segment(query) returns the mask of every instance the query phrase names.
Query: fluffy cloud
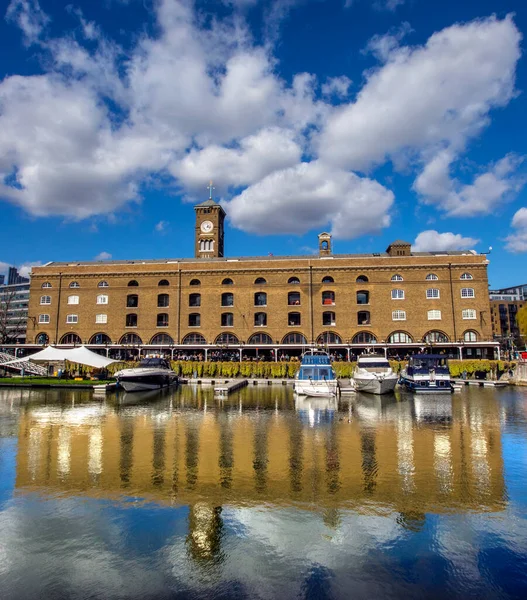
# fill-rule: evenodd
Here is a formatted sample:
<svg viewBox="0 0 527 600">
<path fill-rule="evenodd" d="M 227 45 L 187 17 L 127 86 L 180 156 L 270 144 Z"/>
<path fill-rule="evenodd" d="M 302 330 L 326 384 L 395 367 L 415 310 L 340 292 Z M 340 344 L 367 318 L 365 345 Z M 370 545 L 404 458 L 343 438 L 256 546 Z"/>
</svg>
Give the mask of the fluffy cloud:
<svg viewBox="0 0 527 600">
<path fill-rule="evenodd" d="M 24 263 L 21 265 L 13 265 L 9 263 L 0 261 L 0 274 L 7 274 L 10 267 L 15 266 L 21 276 L 25 277 L 29 277 L 31 273 L 32 266 L 41 266 L 43 262 L 37 261 Z M 7 277 L 6 282 L 7 284 Z"/>
<path fill-rule="evenodd" d="M 95 256 L 94 260 L 102 261 L 111 259 L 113 255 L 105 251 L 101 251 L 97 256 Z"/>
<path fill-rule="evenodd" d="M 329 223 L 335 237 L 347 239 L 379 231 L 390 224 L 389 212 L 394 200 L 393 193 L 375 181 L 333 167 L 318 160 L 275 172 L 245 190 L 225 205 L 233 225 L 248 232 L 260 234 L 279 233 L 301 233 L 316 228 L 325 228 Z"/>
<path fill-rule="evenodd" d="M 464 237 L 459 234 L 455 234 L 450 232 L 440 233 L 434 230 L 427 230 L 418 234 L 412 246 L 412 250 L 416 252 L 435 251 L 464 250 L 470 249 L 480 241 L 469 237 Z"/>
<path fill-rule="evenodd" d="M 527 252 L 527 208 L 523 207 L 518 210 L 513 217 L 511 225 L 517 231 L 506 238 L 507 244 L 505 248 L 511 252 L 518 253 Z"/>
<path fill-rule="evenodd" d="M 50 20 L 48 16 L 44 13 L 40 7 L 38 0 L 12 0 L 7 9 L 6 16 L 7 20 L 15 22 L 23 32 L 25 37 L 25 44 L 30 45 L 36 42 Z"/>
<path fill-rule="evenodd" d="M 414 189 L 423 196 L 426 203 L 435 204 L 450 215 L 455 216 L 471 216 L 488 213 L 518 192 L 524 184 L 524 177 L 517 175 L 517 169 L 523 159 L 514 155 L 508 155 L 484 172 L 477 176 L 472 184 L 462 185 L 459 181 L 450 178 L 450 168 L 453 157 L 452 153 L 448 151 L 442 151 L 429 161 L 415 182 Z"/>
</svg>

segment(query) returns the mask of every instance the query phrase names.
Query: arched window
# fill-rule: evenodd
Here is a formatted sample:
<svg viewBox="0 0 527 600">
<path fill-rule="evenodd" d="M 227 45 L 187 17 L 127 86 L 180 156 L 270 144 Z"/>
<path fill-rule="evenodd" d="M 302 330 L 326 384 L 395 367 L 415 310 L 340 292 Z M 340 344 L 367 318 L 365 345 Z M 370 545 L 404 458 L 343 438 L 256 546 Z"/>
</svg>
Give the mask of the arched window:
<svg viewBox="0 0 527 600">
<path fill-rule="evenodd" d="M 52 284 L 49 282 L 44 282 L 41 287 L 44 289 L 48 288 L 52 288 Z"/>
<path fill-rule="evenodd" d="M 126 307 L 129 308 L 133 308 L 138 307 L 138 295 L 134 294 L 128 294 L 127 297 Z"/>
<path fill-rule="evenodd" d="M 137 281 L 135 280 L 130 280 L 127 285 L 129 287 L 138 287 L 139 285 Z"/>
<path fill-rule="evenodd" d="M 45 295 L 40 297 L 40 304 L 43 305 L 50 305 L 51 303 L 51 296 L 47 296 Z"/>
<path fill-rule="evenodd" d="M 233 327 L 234 325 L 234 317 L 233 313 L 229 312 L 225 313 L 221 313 L 221 326 L 224 327 Z"/>
<path fill-rule="evenodd" d="M 357 314 L 357 324 L 360 325 L 368 325 L 371 323 L 370 318 L 370 312 L 368 311 L 359 311 Z"/>
<path fill-rule="evenodd" d="M 251 336 L 248 341 L 248 344 L 262 345 L 265 344 L 271 344 L 273 343 L 272 339 L 268 334 L 264 333 L 256 333 Z"/>
<path fill-rule="evenodd" d="M 292 284 L 297 285 L 295 284 L 300 284 L 300 281 L 298 277 L 292 277 L 288 279 L 288 284 Z"/>
<path fill-rule="evenodd" d="M 222 285 L 233 285 L 234 283 L 232 279 L 230 278 L 226 278 L 222 281 Z"/>
<path fill-rule="evenodd" d="M 98 283 L 98 287 L 101 288 L 105 288 L 109 287 L 109 285 L 107 281 L 103 280 Z"/>
<path fill-rule="evenodd" d="M 426 290 L 426 298 L 429 299 L 439 299 L 440 297 L 440 290 L 436 288 L 430 288 Z"/>
<path fill-rule="evenodd" d="M 288 305 L 300 305 L 301 301 L 301 299 L 300 292 L 289 292 L 288 295 Z"/>
<path fill-rule="evenodd" d="M 166 334 L 162 333 L 164 334 L 158 334 L 154 335 L 152 339 L 150 341 L 150 345 L 170 345 L 174 343 L 173 339 L 170 335 Z"/>
<path fill-rule="evenodd" d="M 234 306 L 234 294 L 229 292 L 230 293 L 223 293 L 221 296 L 221 306 L 224 307 Z"/>
<path fill-rule="evenodd" d="M 202 239 L 199 241 L 200 251 L 213 251 L 214 249 L 214 240 L 212 239 Z"/>
<path fill-rule="evenodd" d="M 405 332 L 399 331 L 390 334 L 388 338 L 388 343 L 412 343 L 412 339 L 410 335 Z"/>
<path fill-rule="evenodd" d="M 170 285 L 168 280 L 164 279 L 163 279 L 159 281 L 158 284 L 159 287 L 164 286 L 168 286 Z"/>
<path fill-rule="evenodd" d="M 325 276 L 322 280 L 321 284 L 327 284 L 334 283 L 334 278 L 330 276 Z"/>
<path fill-rule="evenodd" d="M 462 288 L 461 291 L 461 297 L 464 298 L 474 298 L 475 296 L 475 292 L 473 288 Z"/>
<path fill-rule="evenodd" d="M 425 279 L 428 280 L 437 280 L 439 279 L 437 275 L 433 273 L 428 273 L 430 274 L 427 274 Z"/>
<path fill-rule="evenodd" d="M 427 333 L 423 338 L 424 343 L 446 343 L 450 341 L 448 337 L 445 333 L 436 330 L 432 330 Z"/>
<path fill-rule="evenodd" d="M 286 344 L 303 345 L 307 344 L 307 340 L 304 335 L 300 333 L 293 332 L 286 335 L 282 340 L 282 344 Z"/>
<path fill-rule="evenodd" d="M 74 281 L 69 283 L 69 288 L 80 288 L 80 284 L 78 282 Z"/>
<path fill-rule="evenodd" d="M 291 326 L 300 326 L 301 324 L 301 314 L 298 312 L 290 312 L 288 315 L 288 325 Z"/>
<path fill-rule="evenodd" d="M 197 307 L 201 306 L 201 294 L 197 293 L 193 293 L 189 295 L 189 306 L 192 307 Z"/>
<path fill-rule="evenodd" d="M 137 319 L 137 314 L 133 313 L 131 313 L 126 315 L 125 322 L 125 326 L 128 327 L 137 327 L 138 317 Z"/>
<path fill-rule="evenodd" d="M 359 332 L 353 337 L 352 342 L 354 344 L 369 344 L 376 343 L 376 338 L 372 333 L 368 332 Z"/>
<path fill-rule="evenodd" d="M 95 333 L 91 338 L 89 342 L 89 343 L 94 345 L 111 344 L 111 339 L 107 334 L 103 333 Z"/>
<path fill-rule="evenodd" d="M 206 342 L 204 336 L 200 334 L 196 333 L 192 333 L 187 335 L 183 338 L 182 343 L 186 345 L 204 345 Z"/>
<path fill-rule="evenodd" d="M 474 320 L 477 318 L 477 314 L 475 309 L 463 309 L 462 312 L 462 319 L 467 320 Z"/>
<path fill-rule="evenodd" d="M 263 312 L 258 312 L 254 314 L 254 326 L 257 327 L 262 327 L 267 326 L 267 314 Z"/>
<path fill-rule="evenodd" d="M 36 337 L 36 343 L 40 345 L 45 345 L 49 343 L 49 336 L 45 333 L 39 333 Z"/>
<path fill-rule="evenodd" d="M 464 332 L 463 336 L 463 340 L 466 342 L 477 342 L 478 338 L 478 336 L 476 332 L 471 330 L 468 330 Z"/>
<path fill-rule="evenodd" d="M 38 322 L 41 324 L 45 324 L 50 323 L 50 315 L 48 314 L 40 314 L 39 317 Z"/>
<path fill-rule="evenodd" d="M 368 277 L 364 275 L 361 275 L 356 278 L 356 283 L 366 283 L 369 281 Z"/>
<path fill-rule="evenodd" d="M 169 315 L 166 313 L 158 313 L 157 315 L 157 319 L 156 324 L 157 322 L 157 327 L 168 327 L 169 323 Z"/>
<path fill-rule="evenodd" d="M 128 333 L 124 335 L 120 339 L 119 343 L 123 345 L 141 345 L 143 344 L 142 340 L 137 334 L 133 333 Z"/>
<path fill-rule="evenodd" d="M 403 281 L 403 277 L 399 274 L 395 274 L 391 277 L 391 281 Z"/>
<path fill-rule="evenodd" d="M 188 325 L 191 327 L 197 327 L 201 326 L 201 317 L 199 313 L 190 313 L 189 316 L 188 321 Z"/>
<path fill-rule="evenodd" d="M 254 305 L 257 306 L 267 306 L 267 294 L 264 292 L 258 292 L 254 294 Z"/>
<path fill-rule="evenodd" d="M 262 277 L 258 277 L 255 281 L 254 284 L 257 285 L 263 285 L 267 284 L 267 283 L 266 279 Z"/>
<path fill-rule="evenodd" d="M 472 280 L 473 278 L 473 277 L 470 273 L 466 272 L 460 276 L 460 280 Z"/>
<path fill-rule="evenodd" d="M 97 295 L 96 302 L 96 303 L 100 305 L 103 304 L 108 304 L 108 295 L 104 294 L 99 294 L 101 295 Z"/>
<path fill-rule="evenodd" d="M 406 320 L 406 311 L 400 310 L 394 310 L 396 311 L 392 311 L 392 320 L 396 321 L 401 320 Z"/>
<path fill-rule="evenodd" d="M 158 294 L 157 301 L 157 306 L 160 307 L 169 307 L 169 294 Z"/>
<path fill-rule="evenodd" d="M 66 344 L 81 345 L 82 343 L 81 339 L 77 334 L 73 333 L 68 333 L 61 338 L 60 343 L 61 344 Z"/>
<path fill-rule="evenodd" d="M 336 344 L 341 344 L 342 340 L 339 335 L 331 331 L 327 331 L 319 335 L 317 339 L 317 344 L 323 345 Z"/>
<path fill-rule="evenodd" d="M 331 311 L 327 311 L 322 313 L 322 322 L 323 326 L 335 326 L 336 322 L 335 313 Z"/>
<path fill-rule="evenodd" d="M 335 305 L 335 292 L 331 291 L 323 291 L 322 294 L 322 304 L 325 305 Z"/>
<path fill-rule="evenodd" d="M 192 279 L 189 285 L 194 286 L 200 286 L 201 284 L 200 280 L 198 279 Z"/>
<path fill-rule="evenodd" d="M 225 332 L 217 336 L 216 341 L 215 339 L 215 344 L 239 344 L 239 342 L 238 338 L 234 334 Z"/>
<path fill-rule="evenodd" d="M 366 305 L 364 304 L 369 304 L 369 292 L 364 290 L 360 290 L 362 291 L 357 291 L 356 296 L 357 300 L 357 304 Z"/>
</svg>

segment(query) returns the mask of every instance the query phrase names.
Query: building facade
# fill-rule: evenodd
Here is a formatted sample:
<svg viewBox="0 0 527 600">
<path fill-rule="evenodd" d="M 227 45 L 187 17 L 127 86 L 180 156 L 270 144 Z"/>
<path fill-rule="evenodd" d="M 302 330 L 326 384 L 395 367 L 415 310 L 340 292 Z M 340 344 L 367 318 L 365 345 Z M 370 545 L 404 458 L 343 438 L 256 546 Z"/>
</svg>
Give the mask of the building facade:
<svg viewBox="0 0 527 600">
<path fill-rule="evenodd" d="M 392 355 L 403 355 L 432 345 L 455 356 L 493 357 L 496 346 L 492 339 L 486 256 L 470 251 L 425 253 L 411 251 L 411 245 L 402 241 L 393 242 L 384 253 L 345 255 L 333 255 L 330 234 L 319 235 L 319 256 L 224 257 L 223 208 L 210 199 L 196 207 L 195 257 L 187 259 L 52 263 L 32 269 L 30 311 L 32 329 L 27 340 L 36 344 L 85 344 L 111 349 L 145 350 L 157 348 L 177 357 L 179 350 L 198 352 L 207 358 L 212 350 L 235 350 L 241 356 L 263 353 L 278 360 L 280 354 L 298 354 L 309 344 L 325 345 L 344 359 L 374 345 Z"/>
<path fill-rule="evenodd" d="M 0 285 L 0 343 L 5 344 L 23 344 L 26 340 L 26 335 L 30 289 L 29 279 L 23 278 L 26 282 L 4 285 Z"/>
</svg>

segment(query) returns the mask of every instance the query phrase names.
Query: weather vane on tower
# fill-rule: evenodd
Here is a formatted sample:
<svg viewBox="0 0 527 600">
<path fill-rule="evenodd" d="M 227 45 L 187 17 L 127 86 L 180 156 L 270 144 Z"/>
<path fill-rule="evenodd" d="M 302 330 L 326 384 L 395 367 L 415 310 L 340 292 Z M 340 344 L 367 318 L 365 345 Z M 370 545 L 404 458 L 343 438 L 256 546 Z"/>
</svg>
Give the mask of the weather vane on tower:
<svg viewBox="0 0 527 600">
<path fill-rule="evenodd" d="M 213 183 L 212 180 L 211 180 L 207 189 L 209 189 L 209 199 L 213 200 L 212 199 L 212 190 L 214 190 L 215 189 L 212 184 Z"/>
</svg>

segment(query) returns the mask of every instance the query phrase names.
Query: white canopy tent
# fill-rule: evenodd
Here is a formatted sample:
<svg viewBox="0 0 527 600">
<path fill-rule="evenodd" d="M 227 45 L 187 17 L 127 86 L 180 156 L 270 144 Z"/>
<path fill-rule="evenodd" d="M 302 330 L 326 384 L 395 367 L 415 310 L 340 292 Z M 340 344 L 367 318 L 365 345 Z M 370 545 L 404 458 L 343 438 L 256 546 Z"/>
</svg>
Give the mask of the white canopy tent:
<svg viewBox="0 0 527 600">
<path fill-rule="evenodd" d="M 116 360 L 106 358 L 90 350 L 84 346 L 81 346 L 69 349 L 63 349 L 49 346 L 43 350 L 29 356 L 11 361 L 3 364 L 2 366 L 7 366 L 10 364 L 19 363 L 24 361 L 51 362 L 67 361 L 97 368 L 106 368 L 110 363 L 121 362 Z"/>
</svg>

